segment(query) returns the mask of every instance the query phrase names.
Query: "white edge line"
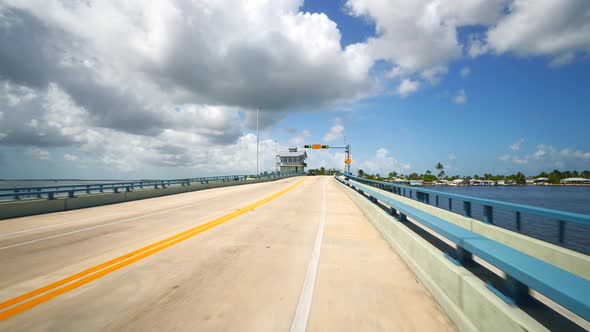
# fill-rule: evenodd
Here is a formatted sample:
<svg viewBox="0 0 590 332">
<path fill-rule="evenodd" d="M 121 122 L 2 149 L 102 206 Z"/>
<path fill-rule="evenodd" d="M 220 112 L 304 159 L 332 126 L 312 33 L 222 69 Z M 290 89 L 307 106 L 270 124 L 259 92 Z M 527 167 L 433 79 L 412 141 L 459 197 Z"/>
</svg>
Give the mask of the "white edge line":
<svg viewBox="0 0 590 332">
<path fill-rule="evenodd" d="M 301 293 L 293 321 L 290 330 L 292 332 L 304 332 L 306 329 L 311 307 L 316 278 L 318 269 L 324 230 L 326 219 L 326 188 L 324 183 L 323 185 L 323 197 L 320 215 L 320 221 L 311 257 L 309 263 L 306 276 Z"/>
<path fill-rule="evenodd" d="M 0 237 L 4 237 L 6 236 L 24 233 L 33 232 L 39 230 L 61 226 L 74 223 L 83 222 L 109 217 L 122 214 L 128 211 L 121 211 L 123 212 L 119 212 L 111 214 L 98 216 L 84 219 L 71 221 L 67 222 L 40 227 L 18 231 L 7 233 L 0 234 Z"/>
</svg>

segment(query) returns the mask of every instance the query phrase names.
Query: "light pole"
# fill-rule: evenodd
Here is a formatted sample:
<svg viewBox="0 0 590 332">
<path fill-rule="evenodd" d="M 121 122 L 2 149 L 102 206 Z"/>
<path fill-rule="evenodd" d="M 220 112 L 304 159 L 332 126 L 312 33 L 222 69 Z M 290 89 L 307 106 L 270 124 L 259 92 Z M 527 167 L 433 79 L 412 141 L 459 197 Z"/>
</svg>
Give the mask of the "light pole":
<svg viewBox="0 0 590 332">
<path fill-rule="evenodd" d="M 256 122 L 257 138 L 256 157 L 256 174 L 258 178 L 259 176 L 259 111 L 261 110 L 261 106 L 257 108 L 256 118 Z"/>
</svg>

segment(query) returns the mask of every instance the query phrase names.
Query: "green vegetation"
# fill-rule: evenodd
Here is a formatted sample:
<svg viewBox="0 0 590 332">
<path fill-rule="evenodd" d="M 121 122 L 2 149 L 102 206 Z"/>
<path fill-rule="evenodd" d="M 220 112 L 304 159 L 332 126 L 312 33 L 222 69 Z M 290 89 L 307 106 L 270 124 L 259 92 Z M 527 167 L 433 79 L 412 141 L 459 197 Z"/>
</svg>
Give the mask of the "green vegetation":
<svg viewBox="0 0 590 332">
<path fill-rule="evenodd" d="M 308 170 L 308 174 L 319 175 L 333 175 L 340 172 L 342 171 L 340 169 L 332 168 L 327 169 L 323 167 L 318 168 L 320 169 L 310 169 Z"/>
<path fill-rule="evenodd" d="M 378 174 L 367 174 L 361 169 L 359 169 L 357 175 L 359 176 L 377 180 L 392 180 L 396 179 L 409 180 L 421 180 L 425 182 L 433 182 L 440 180 L 451 181 L 457 179 L 462 179 L 466 181 L 474 180 L 509 181 L 513 181 L 520 184 L 524 184 L 527 179 L 534 179 L 544 177 L 549 179 L 547 182 L 554 184 L 558 184 L 563 179 L 574 177 L 578 177 L 590 179 L 590 170 L 579 171 L 575 170 L 571 171 L 566 171 L 554 170 L 550 173 L 544 172 L 537 174 L 532 174 L 528 176 L 521 172 L 507 175 L 495 175 L 488 173 L 484 173 L 482 177 L 476 174 L 472 176 L 461 176 L 457 175 L 451 176 L 445 175 L 444 166 L 440 162 L 435 165 L 435 167 L 438 172 L 436 176 L 429 170 L 422 174 L 415 173 L 415 172 L 408 174 L 399 174 L 394 171 L 388 173 L 387 177 L 382 177 Z"/>
</svg>

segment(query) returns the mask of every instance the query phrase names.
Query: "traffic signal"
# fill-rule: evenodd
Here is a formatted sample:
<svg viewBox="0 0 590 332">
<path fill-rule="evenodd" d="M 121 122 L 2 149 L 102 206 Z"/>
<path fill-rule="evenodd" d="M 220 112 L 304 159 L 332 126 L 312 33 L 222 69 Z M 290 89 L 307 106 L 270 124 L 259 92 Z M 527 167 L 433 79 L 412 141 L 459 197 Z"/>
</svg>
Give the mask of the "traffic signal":
<svg viewBox="0 0 590 332">
<path fill-rule="evenodd" d="M 310 149 L 329 149 L 330 147 L 329 145 L 315 144 L 311 145 L 304 145 L 303 148 Z"/>
</svg>

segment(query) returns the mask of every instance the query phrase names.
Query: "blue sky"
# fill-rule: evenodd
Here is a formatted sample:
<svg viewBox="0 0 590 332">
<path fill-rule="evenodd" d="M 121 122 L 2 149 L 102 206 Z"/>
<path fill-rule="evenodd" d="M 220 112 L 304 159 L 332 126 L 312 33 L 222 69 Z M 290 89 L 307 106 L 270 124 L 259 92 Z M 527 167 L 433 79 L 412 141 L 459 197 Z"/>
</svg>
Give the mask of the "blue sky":
<svg viewBox="0 0 590 332">
<path fill-rule="evenodd" d="M 307 1 L 286 0 L 237 5 L 222 1 L 199 7 L 188 1 L 172 0 L 149 5 L 133 4 L 123 10 L 116 1 L 93 2 L 91 9 L 54 2 L 24 4 L 10 1 L 3 7 L 0 62 L 0 178 L 170 178 L 211 174 L 252 173 L 255 169 L 255 105 L 261 105 L 261 169 L 274 170 L 275 140 L 280 149 L 312 143 L 343 145 L 345 135 L 353 148 L 353 170 L 361 168 L 369 172 L 423 173 L 440 161 L 449 175 L 525 172 L 530 175 L 554 169 L 590 169 L 590 135 L 588 129 L 590 105 L 590 24 L 582 17 L 590 8 L 586 1 L 549 1 L 534 8 L 523 0 L 474 1 L 453 6 L 429 0 L 383 2 L 374 0 Z M 309 151 L 309 167 L 342 167 L 342 151 Z M 116 13 L 119 19 L 104 30 L 103 20 Z M 116 37 L 125 34 L 128 42 Z"/>
<path fill-rule="evenodd" d="M 486 56 L 475 59 L 464 59 L 451 64 L 448 74 L 440 82 L 404 99 L 394 96 L 375 97 L 322 114 L 294 113 L 280 124 L 273 135 L 286 137 L 286 127 L 308 129 L 312 134 L 306 142 L 323 142 L 323 136 L 337 117 L 341 119 L 347 136 L 354 149 L 355 160 L 371 159 L 378 148 L 386 148 L 396 160 L 411 164 L 411 171 L 424 172 L 428 169 L 433 170 L 437 161 L 452 166 L 451 174 L 509 173 L 519 171 L 525 171 L 530 174 L 555 168 L 590 169 L 590 159 L 571 160 L 563 166 L 535 160 L 532 156 L 526 165 L 498 159 L 507 154 L 523 157 L 534 155 L 539 144 L 550 145 L 559 150 L 567 148 L 582 151 L 590 151 L 590 94 L 586 91 L 589 83 L 590 64 L 587 60 L 557 68 L 549 67 L 545 58 L 525 59 L 509 56 Z M 459 105 L 452 101 L 459 90 L 466 90 L 467 102 Z M 461 77 L 460 70 L 468 67 L 471 73 L 466 77 Z M 514 152 L 510 146 L 521 140 L 520 149 Z"/>
</svg>

